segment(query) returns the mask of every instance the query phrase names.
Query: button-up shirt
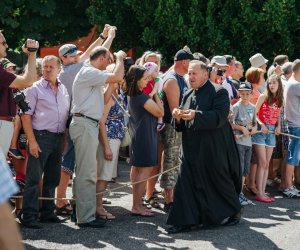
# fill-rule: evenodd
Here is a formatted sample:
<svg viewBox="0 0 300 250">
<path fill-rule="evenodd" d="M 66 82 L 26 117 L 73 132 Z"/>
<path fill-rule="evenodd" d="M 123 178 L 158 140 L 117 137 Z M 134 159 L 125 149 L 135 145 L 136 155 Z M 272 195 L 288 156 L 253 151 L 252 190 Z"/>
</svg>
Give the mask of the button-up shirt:
<svg viewBox="0 0 300 250">
<path fill-rule="evenodd" d="M 53 91 L 48 81 L 42 78 L 42 79 L 34 83 L 32 87 L 29 88 L 25 91 L 26 99 L 29 102 L 30 110 L 25 113 L 32 116 L 32 125 L 33 129 L 38 130 L 46 130 L 50 132 L 57 133 L 61 133 L 65 131 L 70 106 L 69 102 L 69 96 L 66 87 L 58 81 L 57 82 L 58 86 L 57 93 Z"/>
</svg>

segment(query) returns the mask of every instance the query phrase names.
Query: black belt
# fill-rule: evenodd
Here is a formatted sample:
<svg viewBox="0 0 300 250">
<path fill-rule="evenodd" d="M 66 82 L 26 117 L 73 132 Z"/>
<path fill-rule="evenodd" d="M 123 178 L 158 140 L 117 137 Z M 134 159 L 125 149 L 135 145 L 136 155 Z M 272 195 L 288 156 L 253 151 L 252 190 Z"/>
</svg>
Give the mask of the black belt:
<svg viewBox="0 0 300 250">
<path fill-rule="evenodd" d="M 73 115 L 77 117 L 83 117 L 98 123 L 98 120 L 88 116 L 84 115 L 80 113 L 74 113 Z"/>
<path fill-rule="evenodd" d="M 34 132 L 41 134 L 47 134 L 58 135 L 62 135 L 65 133 L 63 132 L 56 132 L 58 133 L 54 132 L 51 132 L 47 130 L 38 130 L 34 129 Z"/>
</svg>

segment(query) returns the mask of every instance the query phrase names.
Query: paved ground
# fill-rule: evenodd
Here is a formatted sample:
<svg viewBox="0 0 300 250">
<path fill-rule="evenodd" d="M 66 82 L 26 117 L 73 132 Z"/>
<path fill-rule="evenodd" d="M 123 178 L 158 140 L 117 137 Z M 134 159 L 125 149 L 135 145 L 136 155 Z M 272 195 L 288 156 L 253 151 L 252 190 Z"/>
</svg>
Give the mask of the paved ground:
<svg viewBox="0 0 300 250">
<path fill-rule="evenodd" d="M 243 218 L 239 225 L 232 227 L 222 227 L 211 229 L 201 230 L 173 235 L 167 235 L 164 230 L 166 218 L 166 214 L 158 210 L 154 210 L 155 214 L 155 218 L 138 218 L 130 216 L 131 198 L 131 187 L 126 187 L 108 196 L 112 201 L 112 205 L 107 206 L 107 210 L 117 216 L 116 220 L 107 223 L 107 227 L 100 229 L 80 229 L 73 223 L 69 220 L 62 224 L 56 225 L 46 224 L 42 230 L 21 229 L 26 249 L 103 249 L 178 249 L 182 250 L 189 249 L 280 249 L 300 249 L 300 200 L 290 200 L 282 197 L 273 187 L 270 192 L 276 196 L 277 202 L 270 204 L 259 204 L 247 206 L 244 211 Z M 112 188 L 128 183 L 129 172 L 130 167 L 122 162 L 119 166 L 120 176 L 117 183 L 110 186 Z"/>
</svg>

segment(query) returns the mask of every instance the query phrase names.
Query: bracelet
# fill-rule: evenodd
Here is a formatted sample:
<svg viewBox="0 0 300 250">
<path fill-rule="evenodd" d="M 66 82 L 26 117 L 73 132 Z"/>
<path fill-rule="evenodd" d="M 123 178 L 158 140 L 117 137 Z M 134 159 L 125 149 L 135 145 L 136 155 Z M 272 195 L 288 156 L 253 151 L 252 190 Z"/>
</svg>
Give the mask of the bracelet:
<svg viewBox="0 0 300 250">
<path fill-rule="evenodd" d="M 103 33 L 102 33 L 98 36 L 102 39 L 105 40 L 106 39 L 103 35 Z"/>
</svg>

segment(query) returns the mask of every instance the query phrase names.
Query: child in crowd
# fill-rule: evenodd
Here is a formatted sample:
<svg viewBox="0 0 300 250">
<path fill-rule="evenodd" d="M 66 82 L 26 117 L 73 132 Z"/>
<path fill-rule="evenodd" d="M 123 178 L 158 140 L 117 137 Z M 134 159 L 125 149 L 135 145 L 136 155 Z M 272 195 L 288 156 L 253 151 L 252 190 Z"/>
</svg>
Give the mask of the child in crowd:
<svg viewBox="0 0 300 250">
<path fill-rule="evenodd" d="M 252 143 L 257 156 L 258 162 L 256 177 L 256 183 L 258 192 L 255 198 L 258 201 L 267 203 L 275 201 L 275 199 L 266 195 L 265 191 L 269 168 L 269 164 L 275 144 L 275 134 L 277 135 L 281 133 L 280 112 L 281 108 L 283 104 L 283 90 L 282 83 L 280 77 L 274 74 L 269 77 L 267 81 L 267 87 L 266 92 L 260 95 L 257 102 L 256 107 L 257 120 L 259 127 L 260 133 L 255 134 L 252 138 Z"/>
<path fill-rule="evenodd" d="M 154 94 L 158 92 L 159 94 L 162 90 L 162 82 L 160 78 L 158 77 L 159 73 L 159 69 L 157 64 L 152 62 L 148 62 L 144 64 L 143 67 L 145 67 L 150 77 L 150 79 L 146 86 L 143 90 L 143 94 L 144 93 L 148 95 L 152 98 L 153 98 Z M 157 130 L 160 131 L 165 127 L 165 124 L 163 122 L 162 117 L 158 118 Z"/>
<path fill-rule="evenodd" d="M 232 125 L 236 139 L 237 146 L 239 153 L 240 161 L 242 169 L 242 190 L 244 185 L 246 176 L 248 176 L 252 151 L 251 135 L 256 132 L 256 123 L 255 106 L 250 102 L 252 95 L 252 87 L 250 83 L 246 82 L 240 84 L 238 91 L 239 92 L 240 100 L 233 106 Z M 253 203 L 244 196 L 243 191 L 240 192 L 239 198 L 241 205 L 243 206 Z"/>
</svg>

